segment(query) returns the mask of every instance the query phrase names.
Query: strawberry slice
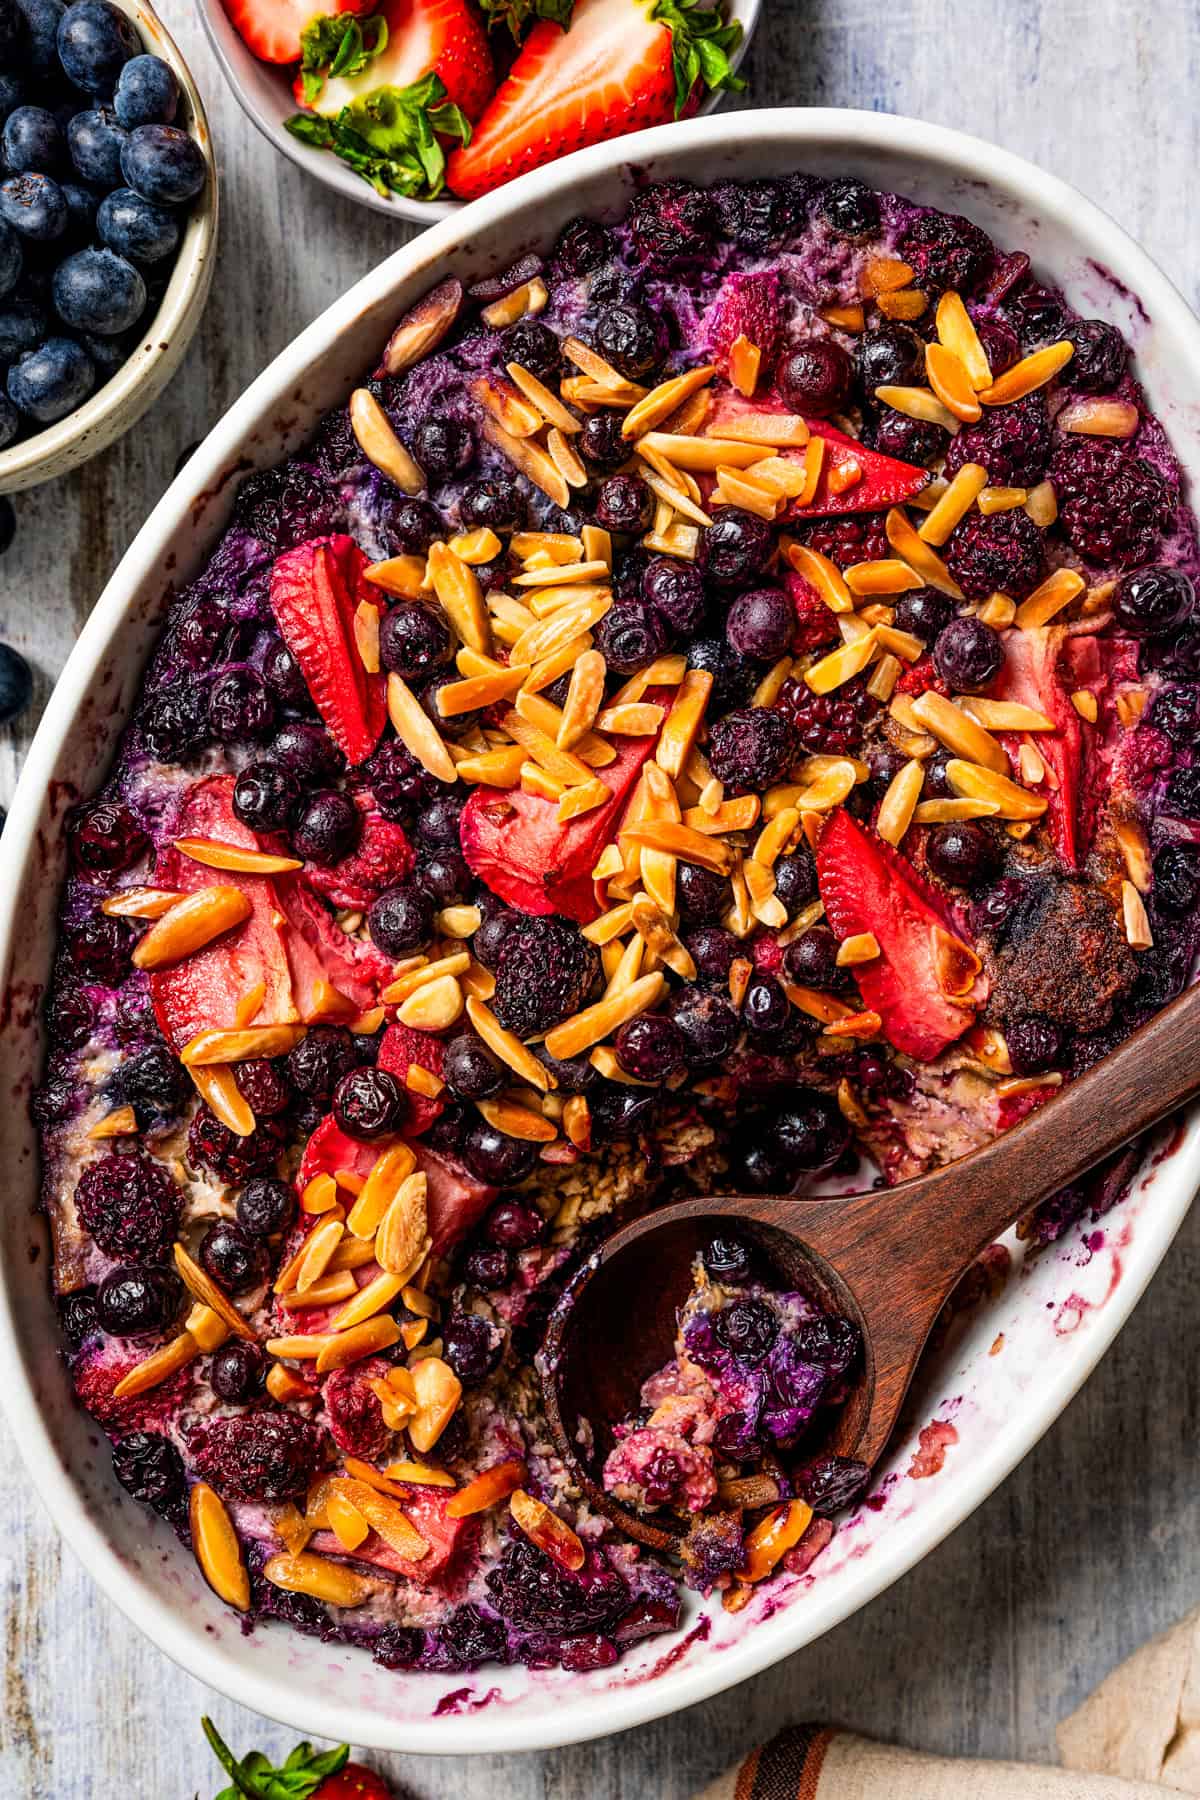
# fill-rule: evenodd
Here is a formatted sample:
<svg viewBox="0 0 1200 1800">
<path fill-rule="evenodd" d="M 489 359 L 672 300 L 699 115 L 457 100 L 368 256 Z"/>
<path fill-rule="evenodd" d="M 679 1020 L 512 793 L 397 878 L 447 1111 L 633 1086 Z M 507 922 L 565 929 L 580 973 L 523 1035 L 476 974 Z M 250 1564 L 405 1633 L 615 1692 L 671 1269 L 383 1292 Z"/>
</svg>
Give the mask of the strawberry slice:
<svg viewBox="0 0 1200 1800">
<path fill-rule="evenodd" d="M 309 864 L 304 872 L 307 883 L 336 907 L 367 908 L 384 889 L 403 879 L 413 867 L 414 854 L 402 826 L 384 818 L 377 810 L 369 793 L 359 790 L 352 797 L 362 817 L 361 837 L 355 850 L 332 867 Z"/>
<path fill-rule="evenodd" d="M 481 117 L 470 144 L 453 152 L 449 162 L 449 186 L 460 198 L 474 198 L 574 150 L 668 121 L 682 112 L 699 84 L 713 89 L 740 86 L 726 55 L 741 39 L 741 26 L 725 24 L 718 13 L 672 0 L 576 0 L 567 32 L 549 18 L 534 24 L 512 68 Z"/>
<path fill-rule="evenodd" d="M 955 934 L 940 902 L 903 856 L 841 809 L 832 814 L 819 839 L 816 855 L 820 894 L 831 927 L 840 938 L 871 931 L 880 945 L 880 957 L 853 970 L 865 1007 L 881 1015 L 885 1036 L 896 1049 L 921 1060 L 933 1060 L 975 1022 L 974 1008 L 986 998 L 987 987 L 972 949 Z"/>
<path fill-rule="evenodd" d="M 378 1572 L 412 1582 L 423 1589 L 435 1585 L 447 1576 L 465 1532 L 472 1524 L 471 1518 L 456 1519 L 448 1516 L 446 1509 L 454 1489 L 404 1483 L 405 1494 L 399 1501 L 405 1514 L 430 1547 L 424 1556 L 415 1562 L 401 1557 L 373 1532 L 350 1557 L 333 1532 L 320 1531 L 313 1535 L 309 1548 L 316 1553 L 367 1566 Z"/>
<path fill-rule="evenodd" d="M 169 842 L 157 856 L 155 878 L 159 886 L 183 893 L 215 885 L 236 887 L 250 902 L 251 914 L 237 927 L 173 967 L 151 973 L 148 983 L 157 1021 L 168 1042 L 179 1052 L 202 1028 L 232 1029 L 238 1022 L 238 1008 L 247 995 L 262 983 L 265 995 L 253 1019 L 256 1024 L 286 1023 L 298 1019 L 290 967 L 278 925 L 278 898 L 273 878 L 211 868 L 186 856 Z M 232 811 L 233 775 L 221 775 L 198 782 L 186 792 L 175 821 L 175 836 L 208 838 L 251 850 L 260 848 L 257 837 Z"/>
<path fill-rule="evenodd" d="M 885 509 L 905 503 L 930 483 L 929 471 L 879 453 L 841 432 L 824 419 L 805 418 L 811 435 L 825 440 L 821 472 L 813 499 L 805 505 L 792 501 L 783 514 L 784 519 L 806 519 Z M 729 389 L 715 394 L 705 434 L 720 437 L 722 425 L 748 413 L 786 413 L 792 410 L 777 395 L 765 394 L 748 399 Z M 837 492 L 839 481 L 854 463 L 862 472 L 850 485 Z M 776 453 L 791 460 L 804 461 L 803 449 L 782 449 Z"/>
<path fill-rule="evenodd" d="M 707 346 L 706 355 L 728 378 L 732 346 L 742 336 L 760 350 L 760 379 L 764 380 L 775 362 L 785 322 L 780 277 L 776 271 L 739 272 L 726 277 L 714 302 L 704 313 L 701 323 Z"/>
<path fill-rule="evenodd" d="M 369 941 L 350 937 L 339 929 L 319 897 L 309 889 L 306 871 L 276 880 L 275 887 L 278 909 L 284 920 L 284 941 L 299 1016 L 308 1021 L 347 1021 L 378 1006 L 380 990 L 392 978 L 392 964 Z"/>
<path fill-rule="evenodd" d="M 315 18 L 303 35 L 303 60 L 292 89 L 297 103 L 322 116 L 332 119 L 348 106 L 366 112 L 377 89 L 408 89 L 432 72 L 439 79 L 446 99 L 474 121 L 491 97 L 494 85 L 492 62 L 486 29 L 464 0 L 386 0 L 374 9 L 368 27 L 358 27 L 358 39 L 353 39 L 354 21 L 336 18 Z"/>
<path fill-rule="evenodd" d="M 417 1142 L 412 1144 L 418 1167 L 426 1174 L 428 1226 L 435 1254 L 442 1255 L 473 1229 L 497 1193 L 497 1189 L 475 1179 L 458 1161 Z M 327 1116 L 312 1134 L 305 1149 L 296 1179 L 299 1192 L 319 1173 L 335 1174 L 340 1169 L 351 1170 L 365 1179 L 381 1151 L 381 1145 L 352 1138 L 341 1130 L 332 1114 Z"/>
<path fill-rule="evenodd" d="M 1058 674 L 1066 638 L 1064 627 L 1054 625 L 1008 632 L 1005 638 L 1005 663 L 995 688 L 996 697 L 1033 707 L 1054 722 L 1055 731 L 1030 734 L 1028 740 L 1017 734 L 1005 734 L 1002 741 L 1015 769 L 1022 742 L 1033 742 L 1048 770 L 1047 777 L 1037 784 L 1022 782 L 1047 799 L 1046 825 L 1053 845 L 1068 868 L 1077 869 L 1087 847 L 1087 834 L 1080 814 L 1086 728 Z"/>
<path fill-rule="evenodd" d="M 619 738 L 615 762 L 594 772 L 610 790 L 613 799 L 563 825 L 557 820 L 558 802 L 517 789 L 498 791 L 477 788 L 462 811 L 460 831 L 463 854 L 471 870 L 498 896 L 525 913 L 560 913 L 584 925 L 598 917 L 602 908 L 596 897 L 591 872 L 645 763 L 655 748 L 657 736 Z M 670 698 L 669 690 L 651 689 L 644 696 L 648 703 L 661 703 Z"/>
<path fill-rule="evenodd" d="M 441 1078 L 444 1064 L 444 1045 L 442 1039 L 430 1033 L 392 1022 L 387 1028 L 380 1045 L 377 1061 L 379 1066 L 395 1076 L 404 1085 L 410 1067 L 414 1064 Z M 405 1131 L 409 1138 L 423 1133 L 443 1111 L 446 1103 L 441 1096 L 431 1097 L 407 1088 L 408 1108 Z"/>
<path fill-rule="evenodd" d="M 224 0 L 225 9 L 232 24 L 253 54 L 262 61 L 278 64 L 294 63 L 302 55 L 302 34 L 316 13 L 352 14 L 370 11 L 372 0 Z"/>
<path fill-rule="evenodd" d="M 368 562 L 349 536 L 338 534 L 301 544 L 277 559 L 271 572 L 270 603 L 285 643 L 301 668 L 310 693 L 334 741 L 352 764 L 359 764 L 373 751 L 387 721 L 383 676 L 367 674 L 355 644 L 354 613 L 361 600 L 377 601 L 379 592 L 361 577 Z"/>
</svg>

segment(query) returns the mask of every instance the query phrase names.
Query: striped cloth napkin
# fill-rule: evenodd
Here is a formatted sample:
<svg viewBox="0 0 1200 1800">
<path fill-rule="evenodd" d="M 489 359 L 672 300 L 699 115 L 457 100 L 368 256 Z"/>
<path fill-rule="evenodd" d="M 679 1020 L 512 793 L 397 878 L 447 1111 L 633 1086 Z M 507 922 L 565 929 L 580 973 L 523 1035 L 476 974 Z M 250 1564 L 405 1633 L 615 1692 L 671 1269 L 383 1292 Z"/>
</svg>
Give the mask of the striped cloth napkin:
<svg viewBox="0 0 1200 1800">
<path fill-rule="evenodd" d="M 1061 1768 L 936 1757 L 874 1742 L 848 1732 L 812 1726 L 789 1727 L 709 1786 L 696 1800 L 1161 1800 L 1172 1791 L 1200 1796 L 1200 1612 L 1199 1608 L 1172 1629 L 1148 1643 L 1108 1676 L 1097 1690 L 1057 1731 Z"/>
</svg>

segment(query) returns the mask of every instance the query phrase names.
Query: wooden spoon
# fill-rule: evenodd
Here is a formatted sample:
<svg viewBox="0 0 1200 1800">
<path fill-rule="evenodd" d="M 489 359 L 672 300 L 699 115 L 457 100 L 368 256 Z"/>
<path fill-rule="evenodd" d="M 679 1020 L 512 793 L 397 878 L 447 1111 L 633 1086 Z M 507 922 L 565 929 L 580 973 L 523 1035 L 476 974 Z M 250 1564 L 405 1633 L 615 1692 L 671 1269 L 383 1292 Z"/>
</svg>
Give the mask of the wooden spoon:
<svg viewBox="0 0 1200 1800">
<path fill-rule="evenodd" d="M 658 1209 L 616 1231 L 573 1278 L 550 1321 L 539 1361 L 547 1416 L 558 1450 L 591 1503 L 633 1538 L 659 1550 L 677 1549 L 685 1524 L 666 1511 L 644 1516 L 623 1506 L 601 1488 L 600 1476 L 616 1424 L 638 1411 L 642 1381 L 672 1360 L 678 1309 L 690 1290 L 692 1261 L 713 1233 L 740 1236 L 756 1248 L 787 1288 L 801 1288 L 824 1307 L 855 1319 L 865 1342 L 857 1382 L 818 1448 L 875 1465 L 889 1439 L 930 1329 L 956 1282 L 984 1249 L 1029 1210 L 1200 1093 L 1200 984 L 1183 995 L 1022 1123 L 979 1150 L 909 1182 L 841 1199 L 736 1195 L 692 1199 Z"/>
</svg>

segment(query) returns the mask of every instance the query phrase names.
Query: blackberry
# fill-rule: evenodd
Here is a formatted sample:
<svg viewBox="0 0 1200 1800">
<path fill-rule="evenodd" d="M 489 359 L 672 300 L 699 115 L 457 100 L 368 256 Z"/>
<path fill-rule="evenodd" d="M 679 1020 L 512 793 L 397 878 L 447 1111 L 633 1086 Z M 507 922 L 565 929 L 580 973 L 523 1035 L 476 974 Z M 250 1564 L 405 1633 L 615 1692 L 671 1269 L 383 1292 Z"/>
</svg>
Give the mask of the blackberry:
<svg viewBox="0 0 1200 1800">
<path fill-rule="evenodd" d="M 393 821 L 402 820 L 415 808 L 441 791 L 437 779 L 429 774 L 398 738 L 384 740 L 361 767 L 379 811 L 386 818 Z"/>
<path fill-rule="evenodd" d="M 1075 391 L 1088 394 L 1107 394 L 1118 386 L 1124 377 L 1128 360 L 1128 349 L 1120 332 L 1113 326 L 1102 320 L 1086 319 L 1077 321 L 1064 334 L 1074 346 L 1074 355 L 1059 377 L 1063 385 Z"/>
<path fill-rule="evenodd" d="M 724 784 L 726 792 L 734 795 L 762 790 L 781 781 L 800 754 L 798 733 L 792 719 L 786 711 L 775 708 L 751 707 L 726 714 L 710 728 L 709 759 L 714 775 Z"/>
<path fill-rule="evenodd" d="M 615 602 L 594 628 L 595 647 L 603 654 L 608 669 L 622 675 L 629 675 L 648 666 L 666 648 L 667 635 L 661 614 L 651 606 L 636 600 Z"/>
<path fill-rule="evenodd" d="M 510 327 L 504 337 L 503 361 L 517 363 L 544 382 L 557 379 L 563 362 L 558 335 L 538 318 L 525 318 Z"/>
<path fill-rule="evenodd" d="M 191 1085 L 182 1067 L 164 1042 L 150 1044 L 120 1065 L 112 1083 L 114 1094 L 120 1103 L 133 1105 L 140 1126 L 144 1127 L 153 1121 L 178 1116 L 188 1096 Z"/>
<path fill-rule="evenodd" d="M 589 1547 L 583 1567 L 573 1575 L 566 1574 L 547 1554 L 525 1538 L 514 1538 L 506 1545 L 497 1565 L 486 1575 L 486 1586 L 492 1603 L 505 1620 L 524 1630 L 557 1633 L 577 1633 L 611 1626 L 628 1610 L 632 1596 L 626 1583 L 600 1551 Z"/>
<path fill-rule="evenodd" d="M 335 529 L 337 504 L 313 471 L 304 465 L 286 464 L 281 467 L 252 473 L 241 482 L 234 504 L 234 521 L 276 554 Z"/>
<path fill-rule="evenodd" d="M 955 529 L 944 552 L 949 569 L 969 599 L 984 600 L 998 590 L 1019 603 L 1037 587 L 1043 569 L 1044 545 L 1041 531 L 1022 507 L 989 515 L 971 511 Z"/>
<path fill-rule="evenodd" d="M 610 230 L 595 219 L 581 217 L 570 222 L 561 233 L 554 252 L 555 260 L 567 276 L 585 275 L 597 268 L 615 253 L 615 240 Z"/>
<path fill-rule="evenodd" d="M 416 1667 L 425 1652 L 426 1634 L 418 1628 L 390 1625 L 383 1628 L 371 1643 L 373 1661 L 390 1671 L 409 1670 Z"/>
<path fill-rule="evenodd" d="M 288 1109 L 294 1096 L 280 1065 L 265 1059 L 251 1059 L 236 1065 L 235 1078 L 239 1089 L 257 1118 L 277 1117 Z"/>
<path fill-rule="evenodd" d="M 965 217 L 929 210 L 921 214 L 910 224 L 900 240 L 897 254 L 914 270 L 914 285 L 932 299 L 953 288 L 964 295 L 980 281 L 992 260 L 995 249 L 986 234 Z"/>
<path fill-rule="evenodd" d="M 318 1024 L 310 1028 L 303 1039 L 288 1052 L 285 1061 L 287 1078 L 293 1087 L 306 1097 L 321 1102 L 329 1101 L 337 1082 L 357 1064 L 353 1036 L 341 1027 Z"/>
<path fill-rule="evenodd" d="M 193 1117 L 188 1131 L 187 1158 L 194 1167 L 205 1167 L 228 1183 L 241 1183 L 253 1174 L 266 1173 L 274 1168 L 287 1141 L 288 1132 L 279 1120 L 259 1120 L 250 1136 L 240 1136 L 228 1130 L 207 1107 L 202 1105 Z"/>
<path fill-rule="evenodd" d="M 1191 911 L 1200 895 L 1200 854 L 1194 846 L 1177 843 L 1166 845 L 1155 858 L 1153 868 L 1153 902 L 1156 910 L 1173 917 L 1183 917 Z"/>
<path fill-rule="evenodd" d="M 113 1473 L 131 1497 L 159 1512 L 169 1511 L 184 1497 L 186 1483 L 183 1461 L 177 1449 L 166 1437 L 152 1431 L 136 1431 L 125 1434 L 112 1448 Z"/>
<path fill-rule="evenodd" d="M 776 248 L 796 227 L 796 207 L 792 194 L 779 181 L 719 181 L 709 192 L 716 208 L 722 236 L 756 254 Z"/>
<path fill-rule="evenodd" d="M 444 1357 L 464 1386 L 477 1386 L 490 1375 L 498 1363 L 503 1347 L 503 1333 L 483 1318 L 471 1313 L 454 1313 L 446 1320 L 442 1333 Z"/>
<path fill-rule="evenodd" d="M 1022 345 L 1027 349 L 1061 339 L 1067 327 L 1068 315 L 1061 297 L 1031 281 L 1027 281 L 1005 298 L 1005 303 L 1014 320 Z"/>
<path fill-rule="evenodd" d="M 436 1637 L 438 1658 L 442 1666 L 452 1670 L 470 1669 L 488 1661 L 503 1660 L 507 1649 L 507 1637 L 502 1623 L 485 1615 L 473 1602 L 458 1606 L 439 1628 Z"/>
<path fill-rule="evenodd" d="M 79 987 L 58 986 L 54 989 L 47 1001 L 44 1012 L 48 1035 L 52 1045 L 70 1049 L 81 1048 L 91 1037 L 95 1022 L 95 1012 L 91 1001 L 85 990 Z"/>
<path fill-rule="evenodd" d="M 142 854 L 148 843 L 147 836 L 128 807 L 118 802 L 101 802 L 74 809 L 68 817 L 66 828 L 73 858 L 78 867 L 89 873 L 111 874 L 127 867 Z"/>
<path fill-rule="evenodd" d="M 712 524 L 701 531 L 700 565 L 706 577 L 719 587 L 741 587 L 754 580 L 765 568 L 774 548 L 772 528 L 766 521 L 737 507 L 719 506 L 712 510 Z"/>
<path fill-rule="evenodd" d="M 682 180 L 671 180 L 645 187 L 633 197 L 625 222 L 639 257 L 650 264 L 663 267 L 685 260 L 701 257 L 708 251 L 717 222 L 716 209 L 709 191 Z"/>
<path fill-rule="evenodd" d="M 586 1004 L 598 979 L 600 968 L 599 954 L 575 924 L 558 916 L 527 916 L 503 938 L 495 966 L 496 987 L 492 1005 L 503 1024 L 523 1040 L 545 1033 Z"/>
<path fill-rule="evenodd" d="M 1031 487 L 1043 480 L 1050 457 L 1051 422 L 1044 394 L 1038 390 L 1010 404 L 984 408 L 982 418 L 974 425 L 967 424 L 949 443 L 945 463 L 946 475 L 951 476 L 969 461 L 986 467 L 991 484 Z"/>
<path fill-rule="evenodd" d="M 928 467 L 946 453 L 948 444 L 954 443 L 945 429 L 935 422 L 913 419 L 891 408 L 886 408 L 864 428 L 864 442 L 879 453 L 917 466 Z"/>
<path fill-rule="evenodd" d="M 126 921 L 97 911 L 72 928 L 68 935 L 68 953 L 75 966 L 86 979 L 114 987 L 124 980 L 130 969 L 129 957 L 133 940 L 131 928 Z"/>
<path fill-rule="evenodd" d="M 196 1473 L 226 1495 L 240 1500 L 276 1502 L 302 1497 L 317 1470 L 321 1453 L 320 1431 L 314 1423 L 292 1412 L 268 1408 L 256 1413 L 211 1421 L 199 1430 L 191 1447 Z"/>
<path fill-rule="evenodd" d="M 88 1164 L 81 1173 L 75 1192 L 75 1204 L 80 1221 L 105 1255 L 124 1261 L 157 1262 L 165 1256 L 177 1233 L 182 1205 L 182 1193 L 164 1167 L 138 1151 L 131 1154 L 109 1153 Z"/>
<path fill-rule="evenodd" d="M 1096 564 L 1128 568 L 1151 561 L 1171 520 L 1175 499 L 1172 487 L 1156 468 L 1117 441 L 1075 434 L 1060 438 L 1052 456 L 1049 474 L 1059 501 L 1059 522 L 1075 551 Z"/>
<path fill-rule="evenodd" d="M 602 474 L 615 472 L 629 462 L 631 449 L 629 441 L 622 434 L 623 414 L 615 410 L 601 409 L 586 416 L 576 442 L 585 463 Z"/>
<path fill-rule="evenodd" d="M 827 556 L 842 569 L 862 561 L 887 559 L 892 553 L 886 534 L 884 513 L 872 512 L 816 520 L 808 524 L 797 524 L 793 534 L 810 548 Z"/>
<path fill-rule="evenodd" d="M 857 754 L 866 725 L 878 710 L 879 703 L 868 693 L 864 679 L 856 678 L 828 695 L 815 695 L 803 680 L 794 678 L 786 682 L 780 693 L 778 707 L 793 721 L 800 751 L 838 755 Z"/>
</svg>

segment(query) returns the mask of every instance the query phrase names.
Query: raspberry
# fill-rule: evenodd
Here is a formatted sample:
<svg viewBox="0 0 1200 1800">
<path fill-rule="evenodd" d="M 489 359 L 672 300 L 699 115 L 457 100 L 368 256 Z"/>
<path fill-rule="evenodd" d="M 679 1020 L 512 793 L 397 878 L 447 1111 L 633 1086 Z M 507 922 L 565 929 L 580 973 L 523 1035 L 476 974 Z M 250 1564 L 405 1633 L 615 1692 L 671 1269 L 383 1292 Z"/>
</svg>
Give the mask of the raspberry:
<svg viewBox="0 0 1200 1800">
<path fill-rule="evenodd" d="M 938 674 L 931 653 L 926 653 L 903 671 L 897 682 L 897 690 L 909 695 L 916 696 L 931 690 L 948 697 L 950 689 Z"/>
<path fill-rule="evenodd" d="M 387 1449 L 390 1437 L 378 1398 L 369 1386 L 369 1380 L 387 1375 L 387 1365 L 377 1359 L 355 1366 L 334 1371 L 324 1385 L 323 1396 L 329 1432 L 338 1449 L 344 1453 L 372 1462 Z"/>
<path fill-rule="evenodd" d="M 102 1338 L 87 1346 L 72 1366 L 72 1378 L 80 1404 L 109 1432 L 124 1432 L 151 1428 L 174 1416 L 187 1404 L 194 1377 L 193 1368 L 189 1365 L 167 1381 L 148 1391 L 118 1399 L 114 1393 L 116 1386 L 144 1359 L 142 1350 L 113 1339 Z"/>
<path fill-rule="evenodd" d="M 1128 568 L 1151 560 L 1170 521 L 1175 501 L 1173 486 L 1150 464 L 1116 441 L 1079 435 L 1058 440 L 1051 462 L 1050 476 L 1059 500 L 1059 521 L 1073 547 L 1091 562 Z"/>
<path fill-rule="evenodd" d="M 709 757 L 713 772 L 731 795 L 764 789 L 781 780 L 798 756 L 799 748 L 796 730 L 786 711 L 764 707 L 749 707 L 727 714 L 713 725 L 710 732 Z"/>
<path fill-rule="evenodd" d="M 827 556 L 842 569 L 858 562 L 885 559 L 892 554 L 886 534 L 884 513 L 855 514 L 816 520 L 808 524 L 797 524 L 792 534 L 811 549 Z"/>
<path fill-rule="evenodd" d="M 1045 551 L 1041 531 L 1023 509 L 1019 508 L 990 515 L 970 512 L 954 531 L 945 551 L 947 565 L 969 599 L 982 600 L 999 590 L 1018 603 L 1032 591 L 1040 579 Z"/>
<path fill-rule="evenodd" d="M 801 575 L 791 573 L 784 575 L 784 585 L 792 604 L 796 618 L 796 626 L 792 648 L 798 653 L 814 650 L 837 639 L 838 633 L 835 617 L 816 591 Z"/>
<path fill-rule="evenodd" d="M 318 1426 L 294 1413 L 269 1409 L 257 1413 L 218 1419 L 201 1428 L 190 1445 L 197 1473 L 223 1493 L 242 1500 L 281 1501 L 303 1496 L 320 1462 L 321 1441 Z"/>
<path fill-rule="evenodd" d="M 840 755 L 856 753 L 866 725 L 880 704 L 868 693 L 862 678 L 857 678 L 827 696 L 815 695 L 803 680 L 788 680 L 781 692 L 778 706 L 792 718 L 801 748 L 807 752 Z"/>
<path fill-rule="evenodd" d="M 726 366 L 731 349 L 738 336 L 743 336 L 760 349 L 762 375 L 766 375 L 773 365 L 778 351 L 784 322 L 780 304 L 780 282 L 777 273 L 736 273 L 726 278 L 715 302 L 705 317 L 710 354 L 721 366 Z"/>
<path fill-rule="evenodd" d="M 74 1194 L 80 1221 L 106 1255 L 122 1260 L 155 1262 L 163 1257 L 176 1236 L 183 1196 L 164 1167 L 139 1152 L 128 1154 L 109 1153 L 87 1166 L 81 1174 Z"/>
<path fill-rule="evenodd" d="M 506 1546 L 498 1564 L 485 1579 L 492 1604 L 505 1619 L 520 1628 L 561 1633 L 578 1633 L 609 1626 L 629 1609 L 631 1594 L 625 1582 L 598 1550 L 589 1549 L 583 1567 L 571 1577 L 562 1572 L 547 1554 L 527 1540 L 513 1540 Z"/>
<path fill-rule="evenodd" d="M 238 1136 L 225 1127 L 206 1106 L 202 1105 L 192 1119 L 188 1134 L 187 1156 L 191 1165 L 207 1168 L 230 1184 L 241 1184 L 251 1175 L 273 1171 L 287 1139 L 287 1128 L 277 1119 L 259 1120 L 250 1136 Z"/>
<path fill-rule="evenodd" d="M 599 954 L 570 921 L 554 916 L 527 916 L 505 934 L 496 963 L 494 1007 L 505 1026 L 524 1039 L 547 1032 L 585 1003 L 599 975 Z"/>
<path fill-rule="evenodd" d="M 703 255 L 709 247 L 716 223 L 715 208 L 708 192 L 682 179 L 648 185 L 634 196 L 626 220 L 636 250 L 642 259 L 652 264 L 665 265 Z"/>
<path fill-rule="evenodd" d="M 991 485 L 1034 486 L 1043 478 L 1049 458 L 1051 425 L 1043 393 L 1035 392 L 1009 405 L 985 408 L 979 423 L 965 426 L 950 442 L 944 466 L 950 477 L 970 461 L 986 467 Z"/>
<path fill-rule="evenodd" d="M 929 296 L 936 296 L 949 289 L 966 292 L 979 281 L 993 258 L 994 249 L 986 234 L 966 218 L 930 210 L 918 216 L 908 228 L 900 241 L 899 256 L 914 269 L 915 285 Z"/>
</svg>

